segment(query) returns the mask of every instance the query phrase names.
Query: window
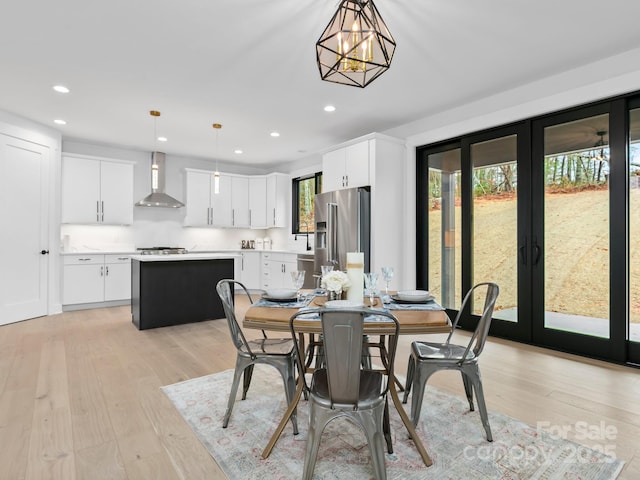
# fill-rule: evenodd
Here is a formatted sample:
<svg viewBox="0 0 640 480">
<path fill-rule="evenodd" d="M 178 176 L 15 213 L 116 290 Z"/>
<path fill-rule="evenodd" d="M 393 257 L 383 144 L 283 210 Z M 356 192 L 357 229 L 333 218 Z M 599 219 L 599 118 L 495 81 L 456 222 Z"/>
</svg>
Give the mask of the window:
<svg viewBox="0 0 640 480">
<path fill-rule="evenodd" d="M 304 233 L 308 232 L 313 233 L 315 224 L 314 219 L 314 198 L 316 193 L 321 193 L 322 189 L 322 173 L 318 172 L 309 176 L 294 178 L 292 187 L 293 197 L 292 207 L 293 205 L 292 234 Z"/>
</svg>

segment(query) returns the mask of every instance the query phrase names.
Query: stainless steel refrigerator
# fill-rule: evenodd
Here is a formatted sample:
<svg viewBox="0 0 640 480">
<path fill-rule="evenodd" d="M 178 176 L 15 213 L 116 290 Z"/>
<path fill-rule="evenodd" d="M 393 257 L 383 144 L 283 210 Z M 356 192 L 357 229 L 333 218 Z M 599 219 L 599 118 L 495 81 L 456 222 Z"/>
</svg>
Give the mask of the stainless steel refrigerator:
<svg viewBox="0 0 640 480">
<path fill-rule="evenodd" d="M 322 193 L 315 196 L 314 212 L 315 218 L 315 226 L 314 273 L 320 275 L 322 265 L 333 265 L 336 270 L 346 270 L 346 252 L 364 252 L 364 271 L 368 273 L 370 266 L 370 192 L 368 187 L 360 187 L 330 192 Z"/>
</svg>

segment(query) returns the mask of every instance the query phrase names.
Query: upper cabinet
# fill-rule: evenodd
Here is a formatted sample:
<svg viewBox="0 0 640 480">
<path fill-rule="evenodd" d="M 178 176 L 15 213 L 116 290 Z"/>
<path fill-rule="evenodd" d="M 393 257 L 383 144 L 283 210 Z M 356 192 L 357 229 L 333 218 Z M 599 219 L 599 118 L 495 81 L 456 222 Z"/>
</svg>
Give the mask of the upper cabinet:
<svg viewBox="0 0 640 480">
<path fill-rule="evenodd" d="M 276 174 L 252 176 L 220 174 L 219 194 L 214 194 L 214 179 L 213 172 L 198 170 L 186 169 L 186 209 L 185 226 L 203 226 L 249 228 L 285 227 L 287 218 L 287 199 L 289 184 L 289 176 L 284 174 Z"/>
<path fill-rule="evenodd" d="M 275 173 L 264 176 L 258 176 L 250 177 L 250 191 L 249 189 L 251 212 L 251 228 L 263 228 L 286 227 L 288 218 L 287 201 L 289 197 L 290 181 L 289 175 L 278 173 Z"/>
<path fill-rule="evenodd" d="M 251 228 L 266 228 L 267 224 L 266 195 L 267 195 L 266 178 L 265 176 L 253 176 L 249 178 L 249 196 L 250 212 Z"/>
<path fill-rule="evenodd" d="M 94 224 L 129 225 L 133 223 L 133 184 L 134 168 L 133 163 L 129 162 L 101 158 L 68 154 L 63 154 L 62 167 L 62 223 L 75 224 Z"/>
<path fill-rule="evenodd" d="M 278 227 L 283 228 L 287 226 L 287 221 L 289 217 L 288 201 L 291 197 L 290 191 L 291 185 L 291 180 L 289 175 L 278 173 L 267 175 L 266 182 L 266 199 L 267 221 L 267 227 Z"/>
<path fill-rule="evenodd" d="M 333 191 L 348 188 L 370 185 L 370 143 L 371 139 L 360 142 L 336 149 L 323 155 L 323 191 Z"/>
<path fill-rule="evenodd" d="M 215 193 L 215 177 L 213 172 L 186 169 L 186 207 L 185 226 L 212 226 L 225 227 L 232 226 L 233 217 L 232 206 L 232 181 L 229 175 L 220 174 L 218 194 Z"/>
</svg>

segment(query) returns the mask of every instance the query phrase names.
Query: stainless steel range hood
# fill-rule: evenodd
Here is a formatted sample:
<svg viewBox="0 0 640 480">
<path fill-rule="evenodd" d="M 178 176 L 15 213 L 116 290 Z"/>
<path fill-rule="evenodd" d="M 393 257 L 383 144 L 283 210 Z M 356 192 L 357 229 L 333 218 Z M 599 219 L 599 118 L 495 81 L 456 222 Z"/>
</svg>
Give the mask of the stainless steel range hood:
<svg viewBox="0 0 640 480">
<path fill-rule="evenodd" d="M 165 176 L 166 172 L 165 165 L 165 154 L 161 152 L 152 152 L 151 179 L 151 194 L 145 197 L 134 205 L 138 206 L 153 207 L 175 208 L 184 207 L 183 203 L 165 193 Z"/>
</svg>

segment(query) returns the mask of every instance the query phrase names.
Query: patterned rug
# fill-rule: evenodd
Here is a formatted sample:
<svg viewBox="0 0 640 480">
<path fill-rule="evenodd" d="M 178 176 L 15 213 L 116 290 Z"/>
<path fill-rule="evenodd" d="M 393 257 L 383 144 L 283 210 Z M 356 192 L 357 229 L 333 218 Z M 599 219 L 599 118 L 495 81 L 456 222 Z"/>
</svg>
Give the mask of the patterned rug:
<svg viewBox="0 0 640 480">
<path fill-rule="evenodd" d="M 494 439 L 492 443 L 486 441 L 478 412 L 469 412 L 467 400 L 447 394 L 427 385 L 418 432 L 434 462 L 431 467 L 425 467 L 392 404 L 390 409 L 394 454 L 385 454 L 388 479 L 416 480 L 443 479 L 485 480 L 489 479 L 600 480 L 616 479 L 623 466 L 621 461 L 570 441 L 555 437 L 507 416 L 489 411 L 489 417 Z M 231 370 L 167 386 L 162 388 L 200 440 L 230 479 L 288 480 L 301 478 L 306 439 L 307 403 L 302 399 L 298 410 L 299 435 L 294 436 L 289 422 L 269 458 L 262 460 L 261 453 L 286 408 L 281 378 L 275 369 L 258 365 L 255 369 L 246 401 L 237 400 L 227 430 L 221 427 L 233 374 Z M 328 425 L 322 438 L 313 479 L 373 479 L 369 450 L 361 430 L 344 419 L 337 419 Z"/>
</svg>

